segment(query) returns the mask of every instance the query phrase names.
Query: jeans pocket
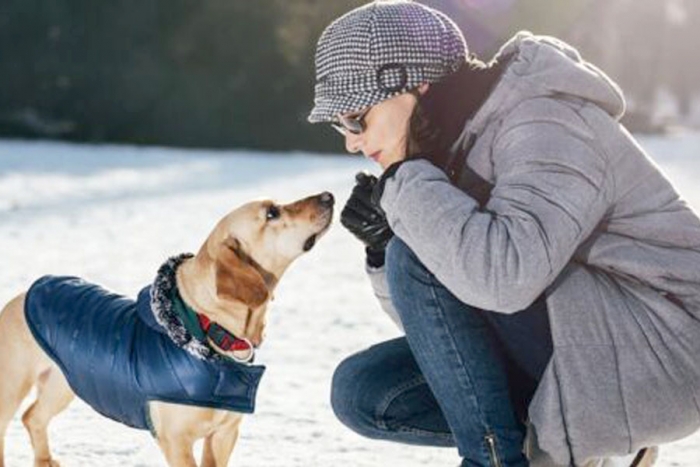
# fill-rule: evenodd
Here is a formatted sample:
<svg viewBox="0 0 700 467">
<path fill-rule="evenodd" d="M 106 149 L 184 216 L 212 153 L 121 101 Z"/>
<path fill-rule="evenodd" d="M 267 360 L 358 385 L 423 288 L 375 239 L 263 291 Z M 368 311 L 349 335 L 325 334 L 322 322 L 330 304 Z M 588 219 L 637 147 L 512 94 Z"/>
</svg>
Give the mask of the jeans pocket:
<svg viewBox="0 0 700 467">
<path fill-rule="evenodd" d="M 496 448 L 496 438 L 494 434 L 489 434 L 484 437 L 490 461 L 490 467 L 502 467 L 502 464 Z"/>
</svg>

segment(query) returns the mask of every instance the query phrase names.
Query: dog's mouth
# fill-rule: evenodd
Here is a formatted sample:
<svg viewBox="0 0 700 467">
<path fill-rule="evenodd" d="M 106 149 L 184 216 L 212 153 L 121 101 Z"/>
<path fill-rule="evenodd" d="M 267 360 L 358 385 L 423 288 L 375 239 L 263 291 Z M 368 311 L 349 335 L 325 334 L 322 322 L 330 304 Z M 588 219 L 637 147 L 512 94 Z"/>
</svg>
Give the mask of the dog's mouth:
<svg viewBox="0 0 700 467">
<path fill-rule="evenodd" d="M 307 252 L 311 250 L 315 245 L 320 237 L 324 235 L 329 228 L 331 224 L 332 220 L 332 208 L 326 214 L 324 219 L 325 223 L 321 229 L 321 230 L 311 235 L 305 242 L 303 246 L 303 252 Z"/>
<path fill-rule="evenodd" d="M 310 251 L 315 245 L 318 237 L 318 234 L 312 234 L 306 241 L 303 246 L 303 251 L 306 252 Z"/>
</svg>

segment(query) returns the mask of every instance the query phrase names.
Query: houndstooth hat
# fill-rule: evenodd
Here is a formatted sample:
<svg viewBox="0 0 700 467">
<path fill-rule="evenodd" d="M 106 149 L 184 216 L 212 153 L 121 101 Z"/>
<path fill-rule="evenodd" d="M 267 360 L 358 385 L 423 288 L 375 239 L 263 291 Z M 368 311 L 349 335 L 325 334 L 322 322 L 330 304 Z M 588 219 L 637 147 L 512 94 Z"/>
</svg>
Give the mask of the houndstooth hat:
<svg viewBox="0 0 700 467">
<path fill-rule="evenodd" d="M 424 5 L 407 0 L 377 0 L 349 12 L 332 22 L 325 30 L 318 41 L 315 62 L 316 68 L 315 105 L 308 118 L 311 123 L 334 121 L 337 115 L 357 111 L 409 90 L 423 83 L 435 82 L 458 69 L 466 61 L 467 47 L 461 31 L 446 15 Z"/>
</svg>

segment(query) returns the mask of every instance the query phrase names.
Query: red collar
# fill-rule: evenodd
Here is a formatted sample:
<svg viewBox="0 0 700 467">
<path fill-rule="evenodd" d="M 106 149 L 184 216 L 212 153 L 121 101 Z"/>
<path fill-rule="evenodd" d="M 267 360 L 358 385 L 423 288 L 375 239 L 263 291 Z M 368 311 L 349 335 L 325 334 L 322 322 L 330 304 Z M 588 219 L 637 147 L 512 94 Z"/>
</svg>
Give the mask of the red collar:
<svg viewBox="0 0 700 467">
<path fill-rule="evenodd" d="M 197 316 L 201 327 L 208 337 L 218 347 L 225 351 L 237 351 L 250 350 L 252 355 L 253 348 L 250 342 L 246 339 L 238 338 L 216 323 L 211 321 L 209 318 L 202 314 L 197 313 Z"/>
</svg>

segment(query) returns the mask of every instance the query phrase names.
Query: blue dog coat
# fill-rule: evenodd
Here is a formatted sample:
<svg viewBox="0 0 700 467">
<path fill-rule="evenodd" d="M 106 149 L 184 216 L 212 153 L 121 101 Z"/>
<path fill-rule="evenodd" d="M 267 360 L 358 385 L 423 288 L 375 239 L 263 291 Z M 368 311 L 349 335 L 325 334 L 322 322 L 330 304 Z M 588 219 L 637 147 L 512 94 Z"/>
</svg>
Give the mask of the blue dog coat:
<svg viewBox="0 0 700 467">
<path fill-rule="evenodd" d="M 256 391 L 264 370 L 263 366 L 244 365 L 214 354 L 207 358 L 191 353 L 175 343 L 172 337 L 153 315 L 151 285 L 141 290 L 136 301 L 113 293 L 75 277 L 43 276 L 32 285 L 26 295 L 25 314 L 28 325 L 37 342 L 61 369 L 73 391 L 101 414 L 135 428 L 154 430 L 149 419 L 147 405 L 148 401 L 159 401 L 249 413 L 254 411 Z"/>
</svg>

